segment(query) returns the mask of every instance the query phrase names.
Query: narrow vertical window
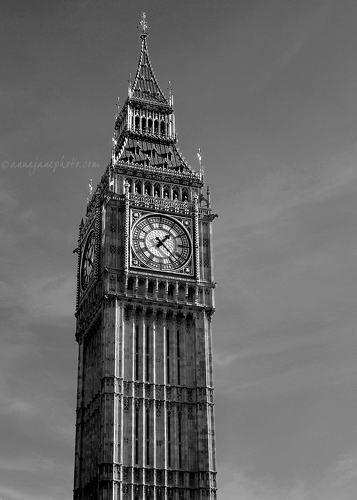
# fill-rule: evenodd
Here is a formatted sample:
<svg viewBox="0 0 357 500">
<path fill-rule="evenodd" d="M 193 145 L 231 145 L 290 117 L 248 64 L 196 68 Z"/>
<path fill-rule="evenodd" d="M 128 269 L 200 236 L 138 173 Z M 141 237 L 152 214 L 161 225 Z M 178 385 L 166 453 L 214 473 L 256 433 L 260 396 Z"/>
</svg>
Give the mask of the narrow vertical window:
<svg viewBox="0 0 357 500">
<path fill-rule="evenodd" d="M 180 333 L 178 329 L 177 332 L 177 384 L 180 385 L 181 383 L 180 364 Z"/>
<path fill-rule="evenodd" d="M 170 414 L 168 414 L 167 419 L 167 455 L 168 467 L 171 467 L 171 419 Z"/>
<path fill-rule="evenodd" d="M 150 337 L 149 339 L 150 329 L 148 325 L 146 328 L 146 379 L 147 383 L 149 381 L 150 371 L 150 342 L 149 344 Z"/>
<path fill-rule="evenodd" d="M 135 413 L 135 424 L 134 422 L 135 430 L 135 464 L 138 464 L 139 462 L 139 410 L 136 410 Z"/>
<path fill-rule="evenodd" d="M 137 324 L 135 334 L 135 379 L 138 380 L 139 380 L 139 327 Z"/>
<path fill-rule="evenodd" d="M 182 419 L 180 414 L 178 417 L 178 448 L 179 468 L 182 468 Z"/>
<path fill-rule="evenodd" d="M 150 415 L 148 411 L 146 414 L 146 465 L 149 465 L 150 461 L 150 452 L 149 448 L 150 436 Z"/>
<path fill-rule="evenodd" d="M 169 329 L 167 329 L 166 332 L 166 362 L 167 380 L 167 384 L 170 384 L 170 346 Z"/>
</svg>

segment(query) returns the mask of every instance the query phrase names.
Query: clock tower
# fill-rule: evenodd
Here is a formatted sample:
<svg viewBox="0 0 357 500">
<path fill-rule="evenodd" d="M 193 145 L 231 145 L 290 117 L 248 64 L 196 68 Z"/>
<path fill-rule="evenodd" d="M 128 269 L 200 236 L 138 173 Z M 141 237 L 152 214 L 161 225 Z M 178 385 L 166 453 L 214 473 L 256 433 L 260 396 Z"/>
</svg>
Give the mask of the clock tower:
<svg viewBox="0 0 357 500">
<path fill-rule="evenodd" d="M 74 500 L 161 500 L 216 499 L 216 487 L 211 320 L 214 310 L 214 286 L 212 258 L 211 223 L 215 216 L 211 211 L 209 189 L 205 194 L 202 168 L 197 172 L 190 167 L 178 149 L 172 95 L 166 98 L 159 86 L 150 62 L 147 44 L 148 28 L 144 13 L 141 23 L 141 48 L 138 68 L 134 81 L 129 83 L 128 97 L 116 116 L 111 161 L 87 206 L 86 216 L 79 229 L 76 328 L 76 339 L 79 345 Z"/>
</svg>

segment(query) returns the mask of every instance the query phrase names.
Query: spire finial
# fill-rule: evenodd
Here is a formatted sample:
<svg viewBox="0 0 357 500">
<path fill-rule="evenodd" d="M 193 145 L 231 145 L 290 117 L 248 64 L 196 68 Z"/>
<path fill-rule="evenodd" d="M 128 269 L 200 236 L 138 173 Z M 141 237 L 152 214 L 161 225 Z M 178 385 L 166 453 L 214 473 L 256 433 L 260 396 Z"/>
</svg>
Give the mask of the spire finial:
<svg viewBox="0 0 357 500">
<path fill-rule="evenodd" d="M 173 99 L 172 92 L 171 81 L 169 81 L 168 84 L 169 98 L 169 102 L 172 107 L 173 104 Z"/>
<path fill-rule="evenodd" d="M 89 181 L 88 187 L 89 193 L 89 197 L 87 197 L 87 206 L 91 200 L 93 193 L 93 182 L 91 178 Z"/>
<path fill-rule="evenodd" d="M 201 150 L 199 147 L 197 154 L 198 159 L 199 163 L 199 167 L 200 177 L 203 182 L 204 180 L 204 168 L 202 164 L 202 159 Z"/>
<path fill-rule="evenodd" d="M 142 31 L 140 35 L 140 38 L 143 39 L 147 37 L 149 33 L 149 28 L 151 27 L 147 24 L 146 19 L 146 15 L 144 11 L 142 14 L 142 19 L 140 22 L 140 24 Z"/>
</svg>

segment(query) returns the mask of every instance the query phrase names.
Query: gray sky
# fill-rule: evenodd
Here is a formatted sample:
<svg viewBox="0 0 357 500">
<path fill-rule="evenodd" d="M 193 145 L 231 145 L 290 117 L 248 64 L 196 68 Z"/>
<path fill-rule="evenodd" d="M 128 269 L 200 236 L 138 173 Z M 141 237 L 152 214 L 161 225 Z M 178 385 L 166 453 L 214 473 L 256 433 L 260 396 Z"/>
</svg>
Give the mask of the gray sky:
<svg viewBox="0 0 357 500">
<path fill-rule="evenodd" d="M 0 364 L 0 500 L 70 500 L 72 495 L 77 354 L 74 319 L 77 227 L 85 211 L 89 178 L 96 186 L 109 160 L 117 96 L 125 102 L 129 73 L 136 74 L 140 45 L 138 25 L 144 9 L 151 29 L 148 41 L 153 69 L 166 96 L 169 79 L 172 83 L 180 149 L 193 168 L 198 168 L 196 152 L 201 147 L 207 180 L 211 188 L 213 207 L 220 217 L 214 221 L 214 244 L 218 310 L 214 318 L 214 357 L 219 500 L 355 500 L 357 489 L 357 340 L 356 336 L 357 242 L 356 226 L 357 162 L 357 3 L 352 0 L 170 0 L 92 1 L 14 0 L 1 5 L 1 64 L 0 251 L 1 337 Z M 61 161 L 68 168 L 14 168 L 19 163 Z"/>
</svg>

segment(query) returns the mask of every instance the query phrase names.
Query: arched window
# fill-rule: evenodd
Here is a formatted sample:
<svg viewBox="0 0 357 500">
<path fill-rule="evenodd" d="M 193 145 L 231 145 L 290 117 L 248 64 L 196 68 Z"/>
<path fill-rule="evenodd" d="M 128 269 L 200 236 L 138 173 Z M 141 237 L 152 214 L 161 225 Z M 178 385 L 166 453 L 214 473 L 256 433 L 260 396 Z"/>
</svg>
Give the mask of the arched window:
<svg viewBox="0 0 357 500">
<path fill-rule="evenodd" d="M 142 185 L 141 181 L 137 180 L 135 183 L 135 193 L 138 194 L 142 194 Z"/>
<path fill-rule="evenodd" d="M 189 201 L 189 190 L 187 188 L 183 188 L 182 191 L 182 200 L 185 201 Z"/>
<path fill-rule="evenodd" d="M 161 189 L 160 188 L 160 184 L 156 183 L 154 186 L 154 196 L 160 197 L 160 193 Z"/>
<path fill-rule="evenodd" d="M 173 199 L 179 200 L 179 189 L 178 187 L 174 187 L 173 190 Z"/>
<path fill-rule="evenodd" d="M 155 120 L 154 123 L 154 133 L 158 133 L 159 125 L 158 120 Z"/>
<path fill-rule="evenodd" d="M 135 116 L 135 129 L 138 130 L 139 128 L 140 120 L 139 116 Z"/>
<path fill-rule="evenodd" d="M 164 121 L 161 121 L 160 126 L 160 130 L 161 134 L 165 134 L 166 130 L 166 126 Z"/>
<path fill-rule="evenodd" d="M 148 131 L 151 132 L 152 132 L 153 122 L 151 118 L 149 118 L 148 121 Z"/>
<path fill-rule="evenodd" d="M 145 183 L 145 189 L 144 194 L 149 195 L 147 196 L 151 196 L 152 192 L 152 187 L 151 182 L 147 181 Z"/>
<path fill-rule="evenodd" d="M 168 185 L 164 185 L 163 192 L 164 199 L 165 198 L 169 198 L 170 194 L 170 189 Z"/>
<path fill-rule="evenodd" d="M 146 119 L 144 116 L 142 119 L 142 130 L 145 131 L 146 129 Z"/>
</svg>

